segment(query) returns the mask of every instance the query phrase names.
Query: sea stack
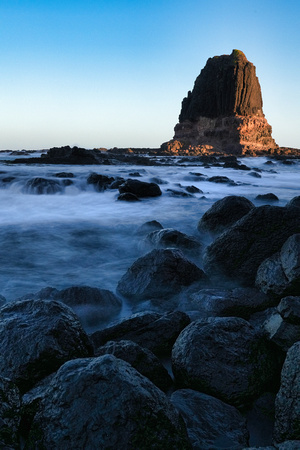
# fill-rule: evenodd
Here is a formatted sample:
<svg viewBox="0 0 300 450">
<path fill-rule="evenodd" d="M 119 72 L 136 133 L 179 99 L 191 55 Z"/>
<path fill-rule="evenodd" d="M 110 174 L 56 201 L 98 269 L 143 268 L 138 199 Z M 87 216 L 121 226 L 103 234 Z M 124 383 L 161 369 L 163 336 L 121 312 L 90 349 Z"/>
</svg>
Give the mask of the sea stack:
<svg viewBox="0 0 300 450">
<path fill-rule="evenodd" d="M 195 82 L 193 90 L 188 92 L 187 97 L 183 99 L 181 111 L 179 117 L 179 122 L 175 127 L 175 135 L 171 141 L 162 144 L 161 149 L 167 153 L 190 154 L 197 154 L 218 153 L 240 155 L 257 155 L 274 153 L 278 147 L 271 135 L 272 130 L 263 113 L 263 104 L 261 90 L 255 67 L 240 50 L 233 50 L 230 55 L 215 56 L 209 59 Z"/>
</svg>

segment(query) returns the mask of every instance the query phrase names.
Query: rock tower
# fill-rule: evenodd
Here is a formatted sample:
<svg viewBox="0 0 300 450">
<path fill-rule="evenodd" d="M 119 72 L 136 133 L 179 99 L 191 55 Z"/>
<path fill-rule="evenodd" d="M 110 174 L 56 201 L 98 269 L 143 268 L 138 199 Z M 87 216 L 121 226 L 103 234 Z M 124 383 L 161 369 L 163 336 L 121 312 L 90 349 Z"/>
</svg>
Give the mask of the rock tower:
<svg viewBox="0 0 300 450">
<path fill-rule="evenodd" d="M 272 129 L 263 114 L 263 104 L 260 85 L 256 73 L 255 65 L 249 62 L 243 52 L 234 49 L 230 55 L 215 56 L 209 59 L 195 82 L 193 90 L 188 92 L 187 97 L 183 99 L 181 111 L 179 117 L 179 122 L 175 127 L 174 139 L 161 145 L 162 150 L 171 153 L 191 153 L 195 154 L 216 153 L 243 155 L 252 155 L 266 153 L 273 153 L 278 147 L 271 135 Z"/>
</svg>

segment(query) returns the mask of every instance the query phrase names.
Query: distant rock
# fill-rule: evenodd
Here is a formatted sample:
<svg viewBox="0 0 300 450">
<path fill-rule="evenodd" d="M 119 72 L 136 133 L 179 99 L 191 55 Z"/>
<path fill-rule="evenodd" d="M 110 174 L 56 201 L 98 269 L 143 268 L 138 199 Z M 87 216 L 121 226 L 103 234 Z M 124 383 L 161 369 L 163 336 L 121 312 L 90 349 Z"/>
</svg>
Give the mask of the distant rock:
<svg viewBox="0 0 300 450">
<path fill-rule="evenodd" d="M 175 127 L 174 139 L 161 145 L 161 150 L 171 154 L 202 154 L 215 152 L 240 155 L 249 154 L 271 153 L 279 149 L 271 135 L 272 129 L 265 118 L 262 109 L 263 105 L 260 85 L 256 73 L 255 66 L 249 62 L 243 52 L 234 49 L 231 54 L 218 56 L 209 59 L 195 82 L 193 90 L 188 92 L 187 97 L 183 99 L 181 111 L 179 117 L 179 122 Z"/>
<path fill-rule="evenodd" d="M 270 202 L 279 201 L 279 199 L 275 194 L 271 193 L 266 193 L 268 194 L 260 194 L 255 197 L 256 200 Z"/>
</svg>

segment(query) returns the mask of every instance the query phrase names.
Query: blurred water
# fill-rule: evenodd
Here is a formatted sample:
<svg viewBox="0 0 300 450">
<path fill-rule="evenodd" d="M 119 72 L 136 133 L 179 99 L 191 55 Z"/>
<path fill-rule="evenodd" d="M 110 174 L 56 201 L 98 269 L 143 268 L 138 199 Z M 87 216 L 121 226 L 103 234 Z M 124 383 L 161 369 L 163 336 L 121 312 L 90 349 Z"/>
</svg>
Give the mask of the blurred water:
<svg viewBox="0 0 300 450">
<path fill-rule="evenodd" d="M 74 285 L 86 285 L 115 290 L 118 281 L 129 266 L 145 251 L 140 244 L 141 238 L 135 235 L 136 229 L 146 221 L 157 219 L 164 227 L 172 227 L 184 232 L 197 236 L 197 224 L 203 213 L 217 200 L 227 195 L 243 195 L 258 205 L 262 204 L 254 200 L 256 195 L 272 192 L 281 200 L 275 204 L 282 206 L 293 197 L 300 194 L 299 181 L 299 162 L 290 166 L 277 162 L 270 166 L 265 164 L 267 158 L 248 158 L 241 161 L 248 166 L 264 170 L 259 178 L 249 177 L 249 171 L 191 165 L 155 166 L 148 167 L 116 165 L 106 166 L 26 165 L 14 165 L 0 162 L 0 204 L 1 208 L 0 231 L 0 294 L 10 300 L 50 285 L 59 289 Z M 161 197 L 144 199 L 140 202 L 122 202 L 117 200 L 118 190 L 107 190 L 103 192 L 96 192 L 92 185 L 86 183 L 87 178 L 91 172 L 117 177 L 129 178 L 130 172 L 140 172 L 139 180 L 150 181 L 155 176 L 167 182 L 160 185 L 163 193 Z M 27 181 L 35 177 L 42 177 L 62 182 L 62 178 L 56 178 L 55 174 L 61 172 L 70 172 L 74 174 L 72 186 L 61 186 L 62 191 L 55 194 L 41 195 L 31 194 L 24 190 Z M 172 197 L 167 189 L 179 189 L 178 184 L 185 186 L 193 185 L 202 190 L 203 194 L 194 194 L 193 198 Z M 202 181 L 193 173 L 200 173 L 210 177 L 218 175 L 226 176 L 239 184 L 234 186 Z M 2 181 L 9 177 L 15 177 L 10 182 Z M 2 152 L 0 160 L 8 159 Z"/>
</svg>

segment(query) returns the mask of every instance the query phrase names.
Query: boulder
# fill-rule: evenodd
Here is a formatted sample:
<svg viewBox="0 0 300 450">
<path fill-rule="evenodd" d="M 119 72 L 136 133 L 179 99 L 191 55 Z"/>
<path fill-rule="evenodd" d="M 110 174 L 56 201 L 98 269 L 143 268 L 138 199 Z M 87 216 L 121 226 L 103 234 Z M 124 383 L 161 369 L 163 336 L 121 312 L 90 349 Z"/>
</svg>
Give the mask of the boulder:
<svg viewBox="0 0 300 450">
<path fill-rule="evenodd" d="M 141 182 L 143 181 L 132 179 L 127 179 L 123 184 L 119 186 L 119 190 L 120 194 L 126 193 L 130 193 L 135 195 L 139 198 L 146 197 L 153 197 L 160 196 L 162 193 L 160 187 L 155 183 Z"/>
<path fill-rule="evenodd" d="M 59 302 L 42 300 L 25 300 L 7 304 L 0 309 L 0 350 L 1 354 L 0 365 L 1 375 L 11 379 L 18 386 L 21 392 L 26 392 L 40 380 L 56 370 L 65 362 L 71 359 L 89 356 L 92 354 L 92 347 L 88 338 L 81 326 L 77 317 L 71 309 Z"/>
<path fill-rule="evenodd" d="M 158 299 L 169 298 L 179 293 L 183 287 L 188 286 L 197 281 L 206 281 L 206 277 L 203 271 L 185 257 L 181 251 L 176 249 L 156 249 L 135 261 L 123 276 L 119 282 L 117 288 L 118 292 L 128 298 L 134 301 L 139 301 L 147 299 Z"/>
<path fill-rule="evenodd" d="M 300 373 L 299 369 L 300 365 L 300 342 L 297 342 L 291 347 L 287 353 L 286 359 L 282 368 L 280 389 L 276 397 L 275 408 L 275 415 L 274 438 L 275 442 L 280 443 L 289 440 L 295 440 L 299 439 L 300 433 Z"/>
<path fill-rule="evenodd" d="M 163 227 L 158 221 L 154 220 L 150 221 L 148 221 L 143 224 L 137 229 L 136 234 L 141 235 L 146 235 L 151 232 L 163 229 Z"/>
<path fill-rule="evenodd" d="M 0 448 L 6 450 L 13 450 L 19 448 L 18 436 L 18 432 L 20 421 L 20 394 L 18 389 L 14 383 L 10 380 L 1 376 L 0 379 L 0 396 L 1 400 L 0 405 Z"/>
<path fill-rule="evenodd" d="M 57 173 L 53 176 L 60 178 L 73 178 L 74 176 L 74 174 L 70 172 L 61 172 Z"/>
<path fill-rule="evenodd" d="M 186 191 L 181 190 L 171 189 L 167 189 L 166 192 L 172 197 L 177 197 L 190 198 L 194 197 L 193 194 L 185 192 Z"/>
<path fill-rule="evenodd" d="M 93 172 L 88 176 L 87 180 L 87 184 L 92 184 L 97 191 L 99 192 L 103 191 L 108 188 L 115 179 L 113 177 L 109 177 L 105 175 L 98 174 Z"/>
<path fill-rule="evenodd" d="M 97 331 L 90 335 L 91 341 L 93 342 L 95 349 L 103 345 L 109 341 L 131 340 L 139 345 L 148 349 L 158 356 L 170 353 L 173 345 L 180 332 L 190 323 L 190 319 L 188 315 L 180 311 L 176 311 L 163 314 L 146 312 L 136 314 L 110 327 Z"/>
<path fill-rule="evenodd" d="M 172 247 L 180 249 L 181 251 L 196 255 L 200 253 L 201 247 L 201 243 L 195 238 L 172 228 L 164 228 L 166 229 L 151 231 L 146 237 L 146 241 L 151 244 L 158 248 L 168 248 Z"/>
<path fill-rule="evenodd" d="M 146 378 L 141 375 L 126 362 L 116 358 L 112 355 L 106 355 L 96 358 L 78 359 L 67 363 L 62 366 L 50 383 L 47 393 L 41 401 L 39 410 L 34 419 L 28 441 L 31 448 L 43 448 L 60 449 L 64 448 L 81 449 L 104 448 L 141 449 L 141 442 L 144 449 L 157 449 L 161 448 L 176 449 L 190 449 L 190 445 L 182 419 L 163 393 Z"/>
<path fill-rule="evenodd" d="M 225 176 L 215 176 L 208 178 L 208 181 L 211 182 L 222 184 L 228 184 L 235 185 L 235 182 L 232 180 Z"/>
<path fill-rule="evenodd" d="M 245 319 L 229 317 L 231 318 L 210 318 L 193 322 L 183 330 L 175 342 L 172 352 L 172 366 L 175 379 L 180 386 L 198 390 L 221 399 L 227 403 L 238 407 L 243 406 L 262 393 L 266 385 L 272 381 L 277 369 L 277 363 L 271 347 L 262 335 L 256 332 Z"/>
<path fill-rule="evenodd" d="M 239 449 L 248 444 L 248 433 L 246 425 L 246 420 L 236 408 L 221 401 L 213 397 L 190 389 L 181 389 L 174 392 L 170 399 L 173 404 L 178 410 L 182 416 L 186 425 L 189 438 L 194 449 L 208 450 L 211 449 L 226 449 L 228 450 Z"/>
<path fill-rule="evenodd" d="M 265 205 L 253 209 L 229 229 L 216 239 L 207 249 L 204 258 L 204 266 L 206 271 L 209 275 L 220 276 L 239 281 L 244 285 L 253 285 L 258 267 L 264 260 L 280 250 L 287 238 L 296 233 L 300 233 L 300 216 L 296 208 L 289 208 Z"/>
<path fill-rule="evenodd" d="M 253 203 L 246 198 L 241 196 L 228 196 L 214 203 L 204 214 L 200 220 L 198 224 L 198 231 L 206 231 L 214 233 L 218 233 L 223 231 L 231 226 L 253 209 L 254 207 Z"/>
<path fill-rule="evenodd" d="M 105 354 L 112 354 L 117 358 L 121 359 L 129 363 L 139 372 L 150 380 L 159 388 L 164 391 L 168 390 L 172 384 L 172 379 L 158 358 L 149 350 L 129 340 L 123 340 L 119 341 L 110 341 L 95 350 L 95 356 L 101 356 Z"/>
<path fill-rule="evenodd" d="M 268 194 L 260 194 L 255 197 L 256 200 L 268 202 L 274 202 L 279 201 L 279 199 L 275 194 L 271 193 L 266 193 Z"/>
<path fill-rule="evenodd" d="M 295 207 L 300 208 L 300 196 L 297 196 L 293 198 L 287 203 L 286 207 Z"/>
<path fill-rule="evenodd" d="M 134 194 L 129 192 L 125 192 L 125 193 L 120 194 L 117 199 L 117 200 L 124 201 L 134 202 L 135 201 L 141 201 L 139 200 L 141 199 Z"/>
<path fill-rule="evenodd" d="M 31 194 L 54 194 L 60 192 L 62 192 L 63 188 L 63 187 L 58 181 L 50 179 L 46 179 L 41 177 L 37 177 L 27 181 L 24 187 L 24 192 Z"/>
</svg>

